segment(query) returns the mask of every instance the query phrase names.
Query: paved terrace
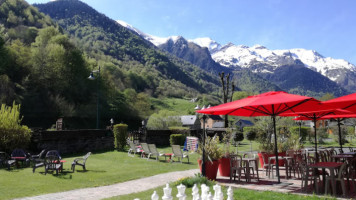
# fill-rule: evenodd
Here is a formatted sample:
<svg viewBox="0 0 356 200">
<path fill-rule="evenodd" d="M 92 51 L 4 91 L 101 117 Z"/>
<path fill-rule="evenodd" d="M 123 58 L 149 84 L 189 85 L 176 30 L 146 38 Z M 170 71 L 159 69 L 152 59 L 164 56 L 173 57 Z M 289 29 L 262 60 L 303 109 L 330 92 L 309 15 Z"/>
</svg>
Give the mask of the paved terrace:
<svg viewBox="0 0 356 200">
<path fill-rule="evenodd" d="M 144 178 L 130 181 L 107 186 L 96 187 L 92 188 L 86 188 L 56 193 L 47 194 L 33 197 L 29 197 L 17 199 L 18 200 L 49 200 L 53 199 L 78 200 L 82 199 L 89 200 L 94 200 L 135 193 L 165 185 L 168 182 L 172 182 L 184 177 L 193 176 L 200 171 L 197 168 L 192 170 L 182 171 L 166 173 Z M 281 183 L 277 184 L 277 179 L 268 179 L 263 171 L 259 169 L 260 180 L 259 182 L 255 179 L 248 183 L 242 178 L 240 182 L 236 181 L 230 182 L 229 177 L 224 177 L 218 176 L 216 181 L 225 186 L 231 186 L 235 188 L 242 188 L 263 191 L 272 191 L 286 193 L 293 193 L 302 195 L 306 194 L 301 192 L 301 179 L 292 178 L 287 181 L 284 176 L 285 175 L 284 170 L 281 170 Z M 346 197 L 347 199 L 356 198 L 356 192 L 351 190 L 346 191 L 350 194 Z M 308 194 L 312 195 L 312 189 L 311 186 L 308 190 Z M 323 188 L 320 184 L 320 188 Z"/>
</svg>

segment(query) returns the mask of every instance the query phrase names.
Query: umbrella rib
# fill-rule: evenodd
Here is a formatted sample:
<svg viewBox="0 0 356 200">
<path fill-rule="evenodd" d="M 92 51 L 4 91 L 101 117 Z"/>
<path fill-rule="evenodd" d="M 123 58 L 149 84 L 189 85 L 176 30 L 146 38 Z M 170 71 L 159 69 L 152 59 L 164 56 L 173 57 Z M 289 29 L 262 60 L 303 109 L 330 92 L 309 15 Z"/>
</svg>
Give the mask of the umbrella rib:
<svg viewBox="0 0 356 200">
<path fill-rule="evenodd" d="M 350 108 L 351 107 L 355 105 L 356 105 L 356 103 L 354 103 L 350 105 L 345 107 L 346 108 L 342 108 L 345 109 Z"/>
<path fill-rule="evenodd" d="M 288 111 L 286 110 L 290 110 L 295 113 L 296 113 L 293 109 L 294 107 L 295 109 L 295 107 L 307 102 L 308 101 L 312 100 L 312 98 L 308 99 L 306 99 L 300 102 L 299 102 L 296 104 L 292 106 L 288 106 L 285 102 L 284 104 L 286 105 L 286 109 L 283 109 L 279 112 L 274 114 L 278 115 L 282 113 Z"/>
</svg>

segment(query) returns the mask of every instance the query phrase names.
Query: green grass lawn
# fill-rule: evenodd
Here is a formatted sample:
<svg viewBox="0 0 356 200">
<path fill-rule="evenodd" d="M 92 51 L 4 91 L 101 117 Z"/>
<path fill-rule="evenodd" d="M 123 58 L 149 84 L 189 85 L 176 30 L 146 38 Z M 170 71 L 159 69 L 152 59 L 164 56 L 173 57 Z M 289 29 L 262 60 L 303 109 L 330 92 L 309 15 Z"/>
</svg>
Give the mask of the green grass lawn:
<svg viewBox="0 0 356 200">
<path fill-rule="evenodd" d="M 267 200 L 298 200 L 307 199 L 311 200 L 330 199 L 336 199 L 334 198 L 324 197 L 320 198 L 316 196 L 296 195 L 297 194 L 282 193 L 267 191 L 259 191 L 244 189 L 234 189 L 234 200 L 262 200 L 260 199 Z M 157 188 L 138 193 L 134 193 L 132 194 L 108 198 L 108 200 L 131 200 L 137 198 L 141 200 L 151 200 L 151 196 L 155 190 L 160 197 L 160 199 L 163 195 L 163 187 Z M 192 199 L 192 188 L 187 188 L 186 191 L 187 199 Z M 175 200 L 177 192 L 177 188 L 172 186 L 172 195 Z M 227 198 L 226 192 L 227 188 L 223 187 L 224 194 L 224 198 Z M 212 186 L 209 191 L 214 194 Z M 201 195 L 201 188 L 199 188 L 200 193 Z"/>
<path fill-rule="evenodd" d="M 9 171 L 3 168 L 0 169 L 0 199 L 9 199 L 21 197 L 32 196 L 49 193 L 71 190 L 81 188 L 102 186 L 146 177 L 162 173 L 192 169 L 198 169 L 197 159 L 199 155 L 195 153 L 189 155 L 191 163 L 187 164 L 185 158 L 183 163 L 171 163 L 165 162 L 163 157 L 160 158 L 160 162 L 156 162 L 153 158 L 149 161 L 139 158 L 139 156 L 129 157 L 126 152 L 110 151 L 112 152 L 94 153 L 87 159 L 87 171 L 83 171 L 80 166 L 76 166 L 76 172 L 72 173 L 69 169 L 74 157 L 64 157 L 63 159 L 67 161 L 64 165 L 64 171 L 57 176 L 52 174 L 44 175 L 44 168 L 37 168 L 35 173 L 32 173 L 32 168 L 14 168 Z M 157 149 L 160 151 L 165 152 L 171 152 L 171 147 Z"/>
<path fill-rule="evenodd" d="M 168 98 L 158 99 L 152 98 L 151 101 L 154 107 L 158 110 L 164 109 L 174 111 L 178 113 L 185 114 L 186 116 L 189 112 L 191 114 L 195 113 L 194 107 L 195 108 L 197 104 L 198 103 L 190 102 L 189 100 L 176 98 Z"/>
</svg>

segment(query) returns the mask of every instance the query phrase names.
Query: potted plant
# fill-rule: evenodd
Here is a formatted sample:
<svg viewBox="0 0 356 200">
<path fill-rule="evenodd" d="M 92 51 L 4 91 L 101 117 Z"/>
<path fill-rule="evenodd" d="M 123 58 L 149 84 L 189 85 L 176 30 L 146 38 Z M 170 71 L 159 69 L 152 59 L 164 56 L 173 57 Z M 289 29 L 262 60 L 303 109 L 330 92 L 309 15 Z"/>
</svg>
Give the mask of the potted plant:
<svg viewBox="0 0 356 200">
<path fill-rule="evenodd" d="M 223 143 L 223 155 L 221 159 L 220 158 L 219 169 L 219 173 L 221 176 L 225 176 L 230 177 L 230 143 L 233 134 L 232 129 L 226 129 L 226 133 L 225 133 L 222 141 Z"/>
<path fill-rule="evenodd" d="M 200 144 L 198 149 L 198 153 L 202 156 L 201 157 L 198 161 L 201 172 L 202 170 L 202 157 L 203 147 L 205 151 L 204 159 L 205 157 L 205 170 L 207 179 L 216 180 L 217 170 L 218 172 L 219 161 L 223 154 L 223 153 L 220 147 L 218 146 L 219 142 L 219 137 L 215 136 L 213 137 L 207 137 L 205 140 L 205 144 L 201 143 Z"/>
</svg>

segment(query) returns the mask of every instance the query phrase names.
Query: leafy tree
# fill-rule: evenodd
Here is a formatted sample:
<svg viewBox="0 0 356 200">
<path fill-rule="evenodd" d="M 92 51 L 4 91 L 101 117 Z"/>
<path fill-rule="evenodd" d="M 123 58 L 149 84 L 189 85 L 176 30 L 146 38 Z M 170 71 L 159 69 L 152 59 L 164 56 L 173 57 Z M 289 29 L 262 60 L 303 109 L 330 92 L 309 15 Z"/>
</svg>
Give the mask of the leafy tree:
<svg viewBox="0 0 356 200">
<path fill-rule="evenodd" d="M 0 145 L 2 148 L 2 150 L 9 152 L 16 148 L 26 148 L 30 141 L 31 135 L 31 131 L 27 126 L 21 125 L 22 118 L 20 115 L 20 105 L 13 104 L 12 106 L 7 106 L 4 104 L 1 105 L 0 114 Z"/>
<path fill-rule="evenodd" d="M 173 111 L 163 110 L 161 110 L 157 113 L 155 113 L 150 116 L 147 123 L 147 128 L 150 129 L 154 129 L 167 130 L 170 128 L 168 127 L 173 127 L 182 126 L 182 123 L 179 116 Z"/>
</svg>

